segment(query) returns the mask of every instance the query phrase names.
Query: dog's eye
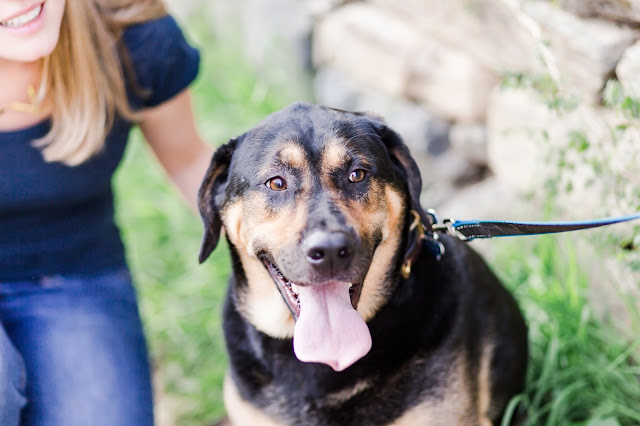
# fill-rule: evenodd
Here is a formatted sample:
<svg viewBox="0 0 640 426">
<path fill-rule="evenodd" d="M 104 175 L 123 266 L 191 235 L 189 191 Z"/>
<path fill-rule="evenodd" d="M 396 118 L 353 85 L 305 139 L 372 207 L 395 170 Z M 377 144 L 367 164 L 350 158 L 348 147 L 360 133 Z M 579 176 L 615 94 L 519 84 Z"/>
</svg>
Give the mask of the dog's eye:
<svg viewBox="0 0 640 426">
<path fill-rule="evenodd" d="M 353 171 L 352 171 L 349 176 L 349 181 L 353 183 L 357 183 L 363 181 L 365 177 L 365 171 L 361 169 L 357 169 Z"/>
<path fill-rule="evenodd" d="M 282 178 L 278 176 L 268 180 L 265 185 L 270 189 L 276 191 L 282 191 L 286 189 L 287 188 L 286 181 Z"/>
</svg>

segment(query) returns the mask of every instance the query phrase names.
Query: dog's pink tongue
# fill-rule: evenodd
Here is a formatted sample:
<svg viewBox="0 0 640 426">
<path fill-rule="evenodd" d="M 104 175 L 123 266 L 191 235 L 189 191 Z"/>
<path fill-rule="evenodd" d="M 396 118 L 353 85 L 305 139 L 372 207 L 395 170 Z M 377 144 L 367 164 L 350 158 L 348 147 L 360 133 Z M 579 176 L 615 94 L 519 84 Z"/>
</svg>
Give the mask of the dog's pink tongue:
<svg viewBox="0 0 640 426">
<path fill-rule="evenodd" d="M 293 341 L 294 351 L 298 359 L 305 362 L 315 362 L 327 364 L 337 371 L 342 371 L 367 354 L 371 348 L 372 342 L 368 327 L 362 317 L 352 306 L 349 294 L 349 283 L 339 282 L 330 282 L 325 284 L 299 287 L 300 315 L 295 325 Z"/>
</svg>

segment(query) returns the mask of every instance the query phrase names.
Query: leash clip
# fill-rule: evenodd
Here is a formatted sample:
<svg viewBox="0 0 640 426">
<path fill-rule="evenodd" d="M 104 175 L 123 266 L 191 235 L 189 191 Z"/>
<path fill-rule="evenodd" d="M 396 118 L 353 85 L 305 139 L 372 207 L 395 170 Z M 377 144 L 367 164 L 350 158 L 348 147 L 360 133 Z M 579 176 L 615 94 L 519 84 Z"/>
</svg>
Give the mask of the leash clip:
<svg viewBox="0 0 640 426">
<path fill-rule="evenodd" d="M 438 224 L 439 221 L 437 213 L 434 209 L 428 209 L 426 213 L 431 219 L 431 230 L 430 235 L 424 234 L 423 240 L 427 242 L 429 249 L 436 258 L 437 261 L 440 261 L 442 257 L 445 253 L 445 247 L 443 243 L 439 239 L 439 234 L 435 227 L 443 226 Z"/>
<path fill-rule="evenodd" d="M 455 226 L 456 220 L 452 218 L 447 218 L 443 219 L 442 223 L 439 222 L 438 217 L 434 209 L 428 209 L 427 214 L 433 219 L 433 223 L 431 229 L 434 234 L 434 238 L 437 240 L 438 233 L 445 233 L 452 236 L 457 238 L 462 241 L 466 241 L 470 239 L 469 238 L 457 230 Z"/>
</svg>

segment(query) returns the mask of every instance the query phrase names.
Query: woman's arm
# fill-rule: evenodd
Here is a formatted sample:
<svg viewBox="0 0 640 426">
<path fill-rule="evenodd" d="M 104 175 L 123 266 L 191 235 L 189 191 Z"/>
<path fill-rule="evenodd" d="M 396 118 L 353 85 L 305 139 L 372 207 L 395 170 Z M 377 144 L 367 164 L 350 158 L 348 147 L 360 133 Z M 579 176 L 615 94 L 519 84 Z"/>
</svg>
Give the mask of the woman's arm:
<svg viewBox="0 0 640 426">
<path fill-rule="evenodd" d="M 186 89 L 169 100 L 155 107 L 145 110 L 139 124 L 145 138 L 151 147 L 158 160 L 165 170 L 172 181 L 178 188 L 194 211 L 197 211 L 197 193 L 213 154 L 213 148 L 207 145 L 201 138 L 196 130 L 189 91 Z"/>
</svg>

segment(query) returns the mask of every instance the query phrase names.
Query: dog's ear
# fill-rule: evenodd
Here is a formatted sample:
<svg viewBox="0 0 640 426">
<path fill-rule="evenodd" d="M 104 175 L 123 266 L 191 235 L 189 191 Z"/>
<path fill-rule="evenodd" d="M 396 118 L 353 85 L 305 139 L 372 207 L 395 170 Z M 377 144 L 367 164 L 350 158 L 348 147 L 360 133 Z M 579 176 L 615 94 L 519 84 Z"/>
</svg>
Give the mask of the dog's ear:
<svg viewBox="0 0 640 426">
<path fill-rule="evenodd" d="M 363 114 L 370 122 L 385 145 L 393 163 L 397 173 L 407 181 L 411 205 L 410 207 L 418 213 L 424 223 L 429 223 L 420 203 L 420 197 L 422 190 L 422 178 L 417 164 L 411 155 L 409 149 L 404 142 L 399 134 L 389 127 L 381 117 L 368 113 Z"/>
<path fill-rule="evenodd" d="M 238 139 L 234 138 L 218 148 L 214 154 L 198 193 L 198 207 L 204 226 L 204 232 L 200 250 L 199 259 L 200 263 L 204 262 L 215 248 L 219 239 L 222 223 L 219 211 L 219 206 L 216 200 L 225 188 L 228 177 L 228 172 L 232 157 L 238 141 Z"/>
</svg>

